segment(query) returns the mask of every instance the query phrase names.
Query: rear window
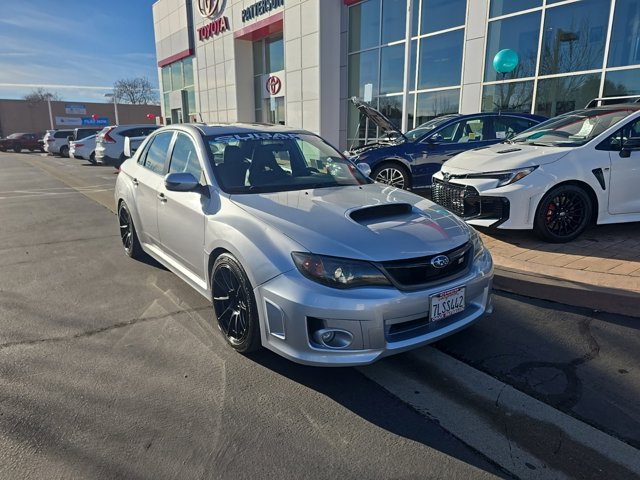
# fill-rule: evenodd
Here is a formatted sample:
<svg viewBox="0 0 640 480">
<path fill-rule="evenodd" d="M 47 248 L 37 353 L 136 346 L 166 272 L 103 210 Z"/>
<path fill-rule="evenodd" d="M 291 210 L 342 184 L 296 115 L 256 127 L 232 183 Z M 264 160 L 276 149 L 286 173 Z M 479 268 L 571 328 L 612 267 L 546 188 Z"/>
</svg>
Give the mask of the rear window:
<svg viewBox="0 0 640 480">
<path fill-rule="evenodd" d="M 65 130 L 63 131 L 59 131 L 55 132 L 54 137 L 55 138 L 65 138 L 65 139 L 69 136 L 73 134 L 73 132 L 71 131 Z"/>
</svg>

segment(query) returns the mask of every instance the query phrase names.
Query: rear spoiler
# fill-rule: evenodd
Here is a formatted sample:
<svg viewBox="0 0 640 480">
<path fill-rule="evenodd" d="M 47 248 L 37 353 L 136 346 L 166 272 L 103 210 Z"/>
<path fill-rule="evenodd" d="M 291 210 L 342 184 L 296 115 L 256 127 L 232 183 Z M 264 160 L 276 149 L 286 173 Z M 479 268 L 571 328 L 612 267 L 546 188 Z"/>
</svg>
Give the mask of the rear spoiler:
<svg viewBox="0 0 640 480">
<path fill-rule="evenodd" d="M 623 96 L 605 97 L 592 99 L 586 106 L 585 108 L 592 108 L 605 105 L 609 105 L 625 103 L 640 103 L 640 95 L 631 95 L 627 96 Z"/>
</svg>

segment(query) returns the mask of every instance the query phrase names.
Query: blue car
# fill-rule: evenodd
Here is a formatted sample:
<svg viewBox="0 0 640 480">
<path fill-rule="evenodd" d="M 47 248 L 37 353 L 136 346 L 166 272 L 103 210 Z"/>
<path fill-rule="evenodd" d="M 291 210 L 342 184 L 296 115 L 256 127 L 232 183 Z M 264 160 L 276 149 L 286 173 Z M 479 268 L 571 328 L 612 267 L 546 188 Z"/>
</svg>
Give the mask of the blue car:
<svg viewBox="0 0 640 480">
<path fill-rule="evenodd" d="M 501 142 L 545 120 L 545 117 L 529 114 L 509 112 L 495 113 L 491 112 L 472 114 L 450 114 L 435 118 L 404 134 L 386 117 L 382 113 L 357 99 L 351 99 L 355 106 L 375 124 L 380 128 L 384 135 L 382 140 L 354 148 L 345 153 L 356 163 L 366 163 L 372 168 L 371 178 L 379 182 L 405 189 L 430 187 L 433 174 L 440 170 L 443 162 L 464 151 L 484 147 Z"/>
</svg>

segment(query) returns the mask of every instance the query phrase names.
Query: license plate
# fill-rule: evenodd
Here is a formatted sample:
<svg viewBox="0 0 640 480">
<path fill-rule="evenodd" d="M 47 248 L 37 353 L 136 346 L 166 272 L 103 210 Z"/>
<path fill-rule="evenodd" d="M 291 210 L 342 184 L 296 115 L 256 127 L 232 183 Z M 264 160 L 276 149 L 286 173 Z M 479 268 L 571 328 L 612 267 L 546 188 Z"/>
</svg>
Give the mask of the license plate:
<svg viewBox="0 0 640 480">
<path fill-rule="evenodd" d="M 441 292 L 430 297 L 430 320 L 435 322 L 441 320 L 457 313 L 462 312 L 465 308 L 465 287 L 459 287 L 457 288 Z"/>
</svg>

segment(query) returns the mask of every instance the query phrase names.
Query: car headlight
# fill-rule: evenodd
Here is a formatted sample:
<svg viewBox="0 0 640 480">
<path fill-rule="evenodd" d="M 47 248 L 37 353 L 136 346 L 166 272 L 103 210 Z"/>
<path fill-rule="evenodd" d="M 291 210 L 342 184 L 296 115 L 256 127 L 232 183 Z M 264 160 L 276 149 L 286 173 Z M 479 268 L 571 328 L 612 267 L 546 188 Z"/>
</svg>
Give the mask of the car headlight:
<svg viewBox="0 0 640 480">
<path fill-rule="evenodd" d="M 305 277 L 322 284 L 335 288 L 347 288 L 367 286 L 390 286 L 391 284 L 385 275 L 377 268 L 368 262 L 299 252 L 293 252 L 292 257 L 297 268 Z"/>
<path fill-rule="evenodd" d="M 532 167 L 503 171 L 490 172 L 467 175 L 463 176 L 466 178 L 494 178 L 498 180 L 498 183 L 496 187 L 506 186 L 516 182 L 527 176 L 537 169 L 539 166 L 532 166 Z"/>
<path fill-rule="evenodd" d="M 479 234 L 476 230 L 469 226 L 470 232 L 470 237 L 473 244 L 474 254 L 473 258 L 475 262 L 485 251 L 485 247 L 481 238 Z"/>
</svg>

